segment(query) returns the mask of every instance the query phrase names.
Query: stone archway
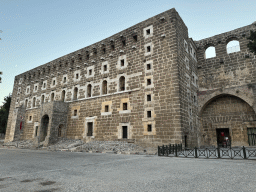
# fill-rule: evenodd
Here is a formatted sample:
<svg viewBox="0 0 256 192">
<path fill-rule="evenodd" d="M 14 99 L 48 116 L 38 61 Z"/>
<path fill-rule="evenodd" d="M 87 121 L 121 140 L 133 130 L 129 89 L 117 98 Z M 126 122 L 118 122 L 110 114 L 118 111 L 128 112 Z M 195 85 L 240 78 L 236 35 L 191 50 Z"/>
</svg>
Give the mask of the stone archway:
<svg viewBox="0 0 256 192">
<path fill-rule="evenodd" d="M 44 115 L 42 118 L 41 123 L 40 139 L 40 142 L 44 141 L 47 135 L 49 124 L 49 117 L 48 115 Z"/>
<path fill-rule="evenodd" d="M 247 136 L 248 125 L 256 128 L 256 115 L 254 110 L 252 106 L 242 99 L 236 96 L 228 94 L 221 94 L 213 97 L 203 105 L 199 114 L 199 146 L 216 146 L 225 143 L 225 139 L 231 142 L 231 146 L 248 146 L 248 134 Z"/>
</svg>

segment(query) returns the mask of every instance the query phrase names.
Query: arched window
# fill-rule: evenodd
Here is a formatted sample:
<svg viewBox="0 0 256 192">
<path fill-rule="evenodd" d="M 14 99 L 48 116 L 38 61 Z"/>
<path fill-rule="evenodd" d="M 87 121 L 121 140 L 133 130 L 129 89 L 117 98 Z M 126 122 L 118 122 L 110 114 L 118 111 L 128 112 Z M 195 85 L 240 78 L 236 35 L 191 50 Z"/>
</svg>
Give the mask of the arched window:
<svg viewBox="0 0 256 192">
<path fill-rule="evenodd" d="M 87 87 L 87 97 L 91 97 L 92 93 L 91 95 L 92 89 L 92 85 L 90 83 Z"/>
<path fill-rule="evenodd" d="M 51 96 L 51 102 L 54 101 L 54 93 L 52 93 Z"/>
<path fill-rule="evenodd" d="M 73 100 L 77 100 L 78 88 L 76 86 L 74 89 Z"/>
<path fill-rule="evenodd" d="M 63 90 L 61 96 L 61 101 L 63 101 L 64 103 L 65 99 L 65 90 Z"/>
<path fill-rule="evenodd" d="M 44 102 L 45 96 L 43 94 L 41 97 L 41 104 L 45 103 Z"/>
<path fill-rule="evenodd" d="M 229 43 L 227 45 L 226 50 L 227 48 L 227 53 L 230 54 L 230 53 L 239 52 L 240 50 L 240 46 L 239 41 L 235 40 L 231 40 L 233 41 L 229 41 Z"/>
<path fill-rule="evenodd" d="M 105 79 L 102 83 L 102 94 L 107 94 L 107 81 Z"/>
<path fill-rule="evenodd" d="M 216 54 L 215 47 L 212 46 L 208 47 L 205 51 L 205 59 L 216 57 Z"/>
<path fill-rule="evenodd" d="M 35 107 L 36 103 L 36 98 L 34 96 L 33 101 L 33 107 Z"/>
<path fill-rule="evenodd" d="M 121 76 L 119 80 L 119 91 L 125 91 L 125 77 L 123 76 Z"/>
</svg>

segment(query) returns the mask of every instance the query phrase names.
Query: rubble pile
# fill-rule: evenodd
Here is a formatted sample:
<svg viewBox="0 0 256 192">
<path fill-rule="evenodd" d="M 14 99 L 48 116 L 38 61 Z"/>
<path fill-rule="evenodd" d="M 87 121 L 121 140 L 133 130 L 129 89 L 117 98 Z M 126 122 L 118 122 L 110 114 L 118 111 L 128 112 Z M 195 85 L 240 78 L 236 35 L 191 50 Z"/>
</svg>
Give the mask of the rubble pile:
<svg viewBox="0 0 256 192">
<path fill-rule="evenodd" d="M 77 140 L 64 138 L 60 138 L 57 143 L 47 146 L 49 147 L 44 147 L 42 141 L 39 145 L 35 145 L 32 140 L 15 141 L 2 144 L 2 147 L 14 148 L 31 149 L 45 150 L 54 151 L 60 151 L 81 152 L 102 153 L 128 154 L 147 154 L 154 155 L 157 153 L 157 149 L 153 148 L 144 148 L 133 143 L 129 143 L 125 141 L 91 141 L 87 143 L 85 143 L 81 140 Z"/>
</svg>

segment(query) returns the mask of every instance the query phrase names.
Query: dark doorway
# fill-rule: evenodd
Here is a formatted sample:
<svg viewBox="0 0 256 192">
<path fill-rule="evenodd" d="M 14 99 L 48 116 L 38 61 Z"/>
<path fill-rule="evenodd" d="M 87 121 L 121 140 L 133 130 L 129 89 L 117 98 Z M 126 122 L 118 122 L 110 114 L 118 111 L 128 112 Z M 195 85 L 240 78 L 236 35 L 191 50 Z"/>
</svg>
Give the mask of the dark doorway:
<svg viewBox="0 0 256 192">
<path fill-rule="evenodd" d="M 188 147 L 187 144 L 187 135 L 184 136 L 185 142 L 185 148 Z"/>
<path fill-rule="evenodd" d="M 41 128 L 42 127 L 41 131 L 40 142 L 44 141 L 46 136 L 47 136 L 48 127 L 49 123 L 49 116 L 48 115 L 44 115 L 42 118 L 42 122 L 41 126 L 42 124 Z"/>
<path fill-rule="evenodd" d="M 88 122 L 88 131 L 87 136 L 92 136 L 93 134 L 93 123 L 92 122 Z"/>
<path fill-rule="evenodd" d="M 123 132 L 123 138 L 126 138 L 127 140 L 127 126 L 122 126 Z"/>
<path fill-rule="evenodd" d="M 231 138 L 229 132 L 229 128 L 218 128 L 220 129 L 216 129 L 217 139 L 217 143 L 218 147 L 227 147 L 231 146 Z"/>
<path fill-rule="evenodd" d="M 58 137 L 62 137 L 63 132 L 62 134 L 63 130 L 63 124 L 61 124 L 60 126 L 59 124 L 58 131 Z"/>
</svg>

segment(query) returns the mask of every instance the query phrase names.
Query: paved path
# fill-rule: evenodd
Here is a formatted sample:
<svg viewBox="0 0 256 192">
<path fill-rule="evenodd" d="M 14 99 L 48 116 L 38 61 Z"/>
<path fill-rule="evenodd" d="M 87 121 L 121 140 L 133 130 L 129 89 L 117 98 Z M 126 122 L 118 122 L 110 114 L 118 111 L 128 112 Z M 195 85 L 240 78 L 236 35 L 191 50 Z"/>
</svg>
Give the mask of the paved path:
<svg viewBox="0 0 256 192">
<path fill-rule="evenodd" d="M 98 154 L 88 153 L 64 152 L 35 151 L 33 150 L 9 149 L 0 149 L 0 191 L 7 192 L 22 191 L 26 192 L 30 191 L 34 192 L 39 191 L 43 192 L 58 191 L 119 191 L 169 191 L 223 191 L 227 192 L 242 191 L 256 191 L 256 161 L 252 160 L 227 160 L 223 159 L 217 160 L 212 159 L 178 158 L 171 158 L 154 156 L 136 155 Z"/>
</svg>

